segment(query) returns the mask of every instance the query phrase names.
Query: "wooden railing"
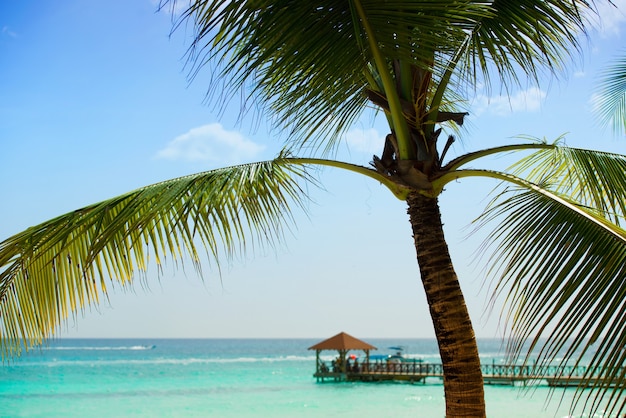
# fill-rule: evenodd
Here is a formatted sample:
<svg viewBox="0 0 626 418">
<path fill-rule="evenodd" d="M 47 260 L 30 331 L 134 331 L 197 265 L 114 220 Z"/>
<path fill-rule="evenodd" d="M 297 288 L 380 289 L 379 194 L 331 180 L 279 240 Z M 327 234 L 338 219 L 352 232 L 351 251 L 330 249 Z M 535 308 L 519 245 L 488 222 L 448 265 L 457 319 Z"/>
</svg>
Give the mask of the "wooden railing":
<svg viewBox="0 0 626 418">
<path fill-rule="evenodd" d="M 345 378 L 349 380 L 387 380 L 396 379 L 401 380 L 422 381 L 428 377 L 434 377 L 443 378 L 443 365 L 436 363 L 425 363 L 417 361 L 405 361 L 403 362 L 365 362 L 361 364 L 347 364 L 344 371 L 342 366 L 331 367 L 331 365 L 323 362 L 319 364 L 315 376 L 319 378 Z M 502 365 L 493 363 L 480 365 L 486 383 L 513 383 L 517 381 L 544 380 L 550 385 L 559 386 L 576 386 L 581 383 L 583 377 L 592 377 L 587 384 L 601 383 L 605 381 L 606 373 L 590 373 L 585 366 L 572 366 Z"/>
</svg>

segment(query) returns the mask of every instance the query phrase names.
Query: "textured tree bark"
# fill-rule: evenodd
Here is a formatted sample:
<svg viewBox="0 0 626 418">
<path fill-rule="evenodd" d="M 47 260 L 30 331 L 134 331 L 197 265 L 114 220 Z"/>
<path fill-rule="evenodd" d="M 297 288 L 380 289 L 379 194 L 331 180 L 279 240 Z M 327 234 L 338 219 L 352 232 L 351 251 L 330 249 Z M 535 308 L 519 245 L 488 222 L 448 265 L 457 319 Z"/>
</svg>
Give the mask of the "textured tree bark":
<svg viewBox="0 0 626 418">
<path fill-rule="evenodd" d="M 407 199 L 408 208 L 422 281 L 429 305 L 444 370 L 444 385 L 446 404 L 446 417 L 486 417 L 483 380 L 474 332 L 461 289 L 452 263 L 444 236 L 440 212 L 437 199 L 429 198 L 417 193 L 411 193 Z"/>
</svg>

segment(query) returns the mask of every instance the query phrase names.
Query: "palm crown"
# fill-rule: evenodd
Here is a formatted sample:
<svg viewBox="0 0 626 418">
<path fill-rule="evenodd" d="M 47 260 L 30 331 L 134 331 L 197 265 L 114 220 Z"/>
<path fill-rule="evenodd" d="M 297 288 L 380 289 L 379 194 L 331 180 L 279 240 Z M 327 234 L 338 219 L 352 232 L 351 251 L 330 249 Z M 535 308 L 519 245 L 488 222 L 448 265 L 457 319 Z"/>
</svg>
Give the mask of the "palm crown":
<svg viewBox="0 0 626 418">
<path fill-rule="evenodd" d="M 372 101 L 384 108 L 397 135 L 403 160 L 409 158 L 408 130 L 429 130 L 416 134 L 426 136 L 434 132 L 438 121 L 451 120 L 438 114 L 457 104 L 459 88 L 465 83 L 471 87 L 480 76 L 483 82 L 489 82 L 493 73 L 508 85 L 520 81 L 519 73 L 537 77 L 540 71 L 559 69 L 570 47 L 578 48 L 574 31 L 583 27 L 579 8 L 589 7 L 586 2 L 552 2 L 520 1 L 514 5 L 506 1 L 480 2 L 473 1 L 407 2 L 382 6 L 376 1 L 328 1 L 311 4 L 287 1 L 230 2 L 226 4 L 198 1 L 191 6 L 186 16 L 194 20 L 198 31 L 191 52 L 198 69 L 207 63 L 215 64 L 227 88 L 249 87 L 249 97 L 259 98 L 259 103 L 276 115 L 276 124 L 297 134 L 293 139 L 302 142 L 311 139 L 328 147 L 328 133 L 333 140 Z"/>
</svg>

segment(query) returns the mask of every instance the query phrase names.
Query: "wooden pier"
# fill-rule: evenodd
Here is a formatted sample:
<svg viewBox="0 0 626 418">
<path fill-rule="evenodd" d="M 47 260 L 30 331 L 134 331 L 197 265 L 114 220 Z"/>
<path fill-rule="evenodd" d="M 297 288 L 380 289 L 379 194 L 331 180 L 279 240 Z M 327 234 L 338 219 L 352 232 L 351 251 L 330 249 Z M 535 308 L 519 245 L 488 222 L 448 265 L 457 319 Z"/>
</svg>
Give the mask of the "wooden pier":
<svg viewBox="0 0 626 418">
<path fill-rule="evenodd" d="M 334 371 L 330 364 L 320 363 L 314 375 L 319 381 L 331 380 L 336 381 L 361 381 L 366 382 L 389 381 L 404 381 L 414 383 L 424 383 L 428 378 L 443 379 L 443 366 L 439 364 L 408 360 L 400 363 L 380 362 L 365 362 L 352 368 L 348 366 L 346 372 L 340 371 Z M 480 366 L 483 373 L 484 383 L 488 385 L 511 385 L 544 384 L 554 387 L 578 387 L 586 382 L 583 378 L 587 370 L 582 366 L 573 367 L 567 366 L 549 366 L 539 367 L 531 365 L 526 366 L 489 364 Z M 591 386 L 602 383 L 603 379 L 595 378 L 585 384 Z"/>
<path fill-rule="evenodd" d="M 335 381 L 361 381 L 365 382 L 388 381 L 403 381 L 415 383 L 425 383 L 427 379 L 443 379 L 443 365 L 434 363 L 425 363 L 418 360 L 403 358 L 393 359 L 394 355 L 383 359 L 373 361 L 375 356 L 370 357 L 370 350 L 377 350 L 374 346 L 342 332 L 309 348 L 316 351 L 316 370 L 314 377 L 321 382 L 328 380 Z M 488 385 L 515 385 L 542 384 L 554 387 L 600 387 L 609 385 L 610 379 L 605 380 L 601 374 L 591 373 L 583 366 L 572 366 L 502 365 L 494 363 L 481 366 L 484 382 Z M 323 350 L 337 351 L 338 357 L 332 362 L 326 362 L 319 356 Z M 347 355 L 352 350 L 364 351 L 364 358 L 359 362 L 356 355 Z"/>
</svg>

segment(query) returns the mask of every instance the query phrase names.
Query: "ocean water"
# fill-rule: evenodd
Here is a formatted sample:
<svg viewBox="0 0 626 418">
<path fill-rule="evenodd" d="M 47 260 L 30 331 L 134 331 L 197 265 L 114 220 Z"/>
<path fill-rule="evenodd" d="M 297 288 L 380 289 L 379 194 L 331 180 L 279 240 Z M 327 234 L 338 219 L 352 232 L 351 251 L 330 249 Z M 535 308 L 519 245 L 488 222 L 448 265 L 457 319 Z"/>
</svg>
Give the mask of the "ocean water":
<svg viewBox="0 0 626 418">
<path fill-rule="evenodd" d="M 432 379 L 424 383 L 375 383 L 333 382 L 317 383 L 313 375 L 315 368 L 315 352 L 306 350 L 319 339 L 222 339 L 174 340 L 80 339 L 60 339 L 0 367 L 0 417 L 335 417 L 444 417 L 443 385 L 439 379 Z M 485 386 L 488 417 L 569 417 L 569 401 L 574 394 L 574 389 L 559 389 L 552 396 L 552 400 L 547 402 L 550 392 L 546 386 L 538 385 L 529 388 L 505 386 Z M 422 358 L 426 362 L 439 362 L 435 340 L 394 340 L 364 339 L 380 348 L 379 353 L 386 353 L 386 347 L 403 344 L 406 353 Z M 501 362 L 500 341 L 480 340 L 482 363 Z M 336 353 L 322 352 L 330 360 Z"/>
</svg>

